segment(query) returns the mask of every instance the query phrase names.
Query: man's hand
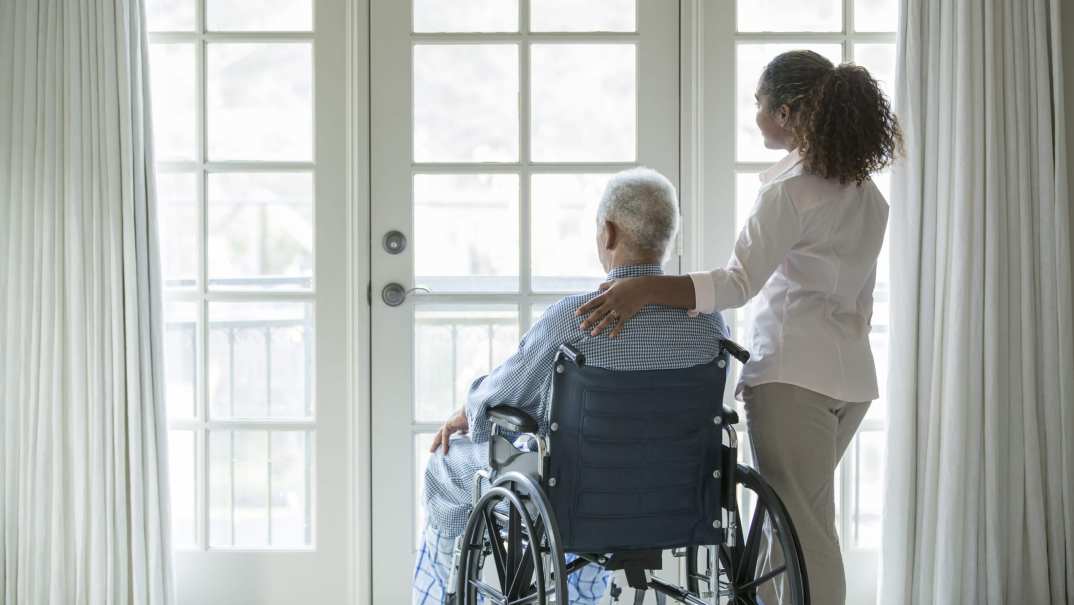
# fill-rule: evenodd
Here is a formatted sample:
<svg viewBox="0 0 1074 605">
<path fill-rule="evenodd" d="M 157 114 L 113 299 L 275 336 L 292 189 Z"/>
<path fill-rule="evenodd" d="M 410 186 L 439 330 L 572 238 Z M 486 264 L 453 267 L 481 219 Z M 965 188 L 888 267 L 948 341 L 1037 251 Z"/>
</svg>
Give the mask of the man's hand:
<svg viewBox="0 0 1074 605">
<path fill-rule="evenodd" d="M 435 435 L 429 452 L 435 452 L 442 445 L 444 454 L 448 454 L 450 436 L 455 433 L 466 433 L 468 430 L 468 420 L 464 408 L 460 408 L 453 413 L 445 422 Z"/>
</svg>

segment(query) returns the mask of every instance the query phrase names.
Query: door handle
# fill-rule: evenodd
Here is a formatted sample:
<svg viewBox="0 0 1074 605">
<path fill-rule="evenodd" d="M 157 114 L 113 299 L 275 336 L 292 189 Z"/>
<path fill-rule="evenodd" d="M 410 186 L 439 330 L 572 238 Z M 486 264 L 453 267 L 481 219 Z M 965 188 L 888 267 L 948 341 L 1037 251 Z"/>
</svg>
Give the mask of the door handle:
<svg viewBox="0 0 1074 605">
<path fill-rule="evenodd" d="M 432 292 L 428 288 L 422 287 L 415 287 L 408 290 L 403 285 L 393 282 L 386 285 L 382 290 L 382 299 L 385 304 L 391 307 L 396 307 L 401 305 L 405 302 L 408 295 L 417 291 L 428 293 Z"/>
</svg>

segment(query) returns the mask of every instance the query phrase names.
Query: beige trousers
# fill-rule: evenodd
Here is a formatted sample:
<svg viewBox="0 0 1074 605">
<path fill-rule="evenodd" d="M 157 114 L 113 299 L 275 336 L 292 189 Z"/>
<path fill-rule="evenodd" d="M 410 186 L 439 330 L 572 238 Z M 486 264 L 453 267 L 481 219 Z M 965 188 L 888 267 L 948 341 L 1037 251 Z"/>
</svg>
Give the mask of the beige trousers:
<svg viewBox="0 0 1074 605">
<path fill-rule="evenodd" d="M 835 526 L 834 471 L 869 408 L 869 402 L 855 403 L 842 402 L 801 387 L 782 383 L 769 383 L 745 389 L 743 393 L 749 433 L 754 452 L 756 468 L 777 493 L 788 509 L 803 548 L 810 588 L 812 605 L 844 605 L 846 588 L 844 568 Z"/>
</svg>

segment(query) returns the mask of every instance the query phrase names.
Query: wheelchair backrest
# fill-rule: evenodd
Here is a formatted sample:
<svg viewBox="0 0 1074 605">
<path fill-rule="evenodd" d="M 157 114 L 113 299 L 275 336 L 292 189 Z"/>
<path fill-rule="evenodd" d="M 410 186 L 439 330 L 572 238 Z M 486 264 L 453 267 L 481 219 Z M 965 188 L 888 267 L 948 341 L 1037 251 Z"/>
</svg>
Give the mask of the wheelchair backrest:
<svg viewBox="0 0 1074 605">
<path fill-rule="evenodd" d="M 586 366 L 582 358 L 565 349 L 555 358 L 550 419 L 550 456 L 544 482 L 566 549 L 575 552 L 603 552 L 719 543 L 724 533 L 713 523 L 721 520 L 720 480 L 713 474 L 721 465 L 723 396 L 728 366 L 725 350 L 710 363 L 683 369 L 622 372 Z"/>
</svg>

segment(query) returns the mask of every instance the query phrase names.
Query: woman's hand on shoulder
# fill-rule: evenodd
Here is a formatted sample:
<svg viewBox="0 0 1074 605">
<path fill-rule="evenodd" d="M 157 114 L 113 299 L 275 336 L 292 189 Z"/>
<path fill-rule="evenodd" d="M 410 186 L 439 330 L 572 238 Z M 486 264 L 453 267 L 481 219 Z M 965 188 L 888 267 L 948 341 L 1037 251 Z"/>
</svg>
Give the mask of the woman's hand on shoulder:
<svg viewBox="0 0 1074 605">
<path fill-rule="evenodd" d="M 609 281 L 600 286 L 602 293 L 577 309 L 576 316 L 586 316 L 581 325 L 581 329 L 590 331 L 591 336 L 597 336 L 607 329 L 611 328 L 610 337 L 617 338 L 627 321 L 631 319 L 648 303 L 647 296 L 651 287 L 646 277 L 635 277 Z"/>
</svg>

